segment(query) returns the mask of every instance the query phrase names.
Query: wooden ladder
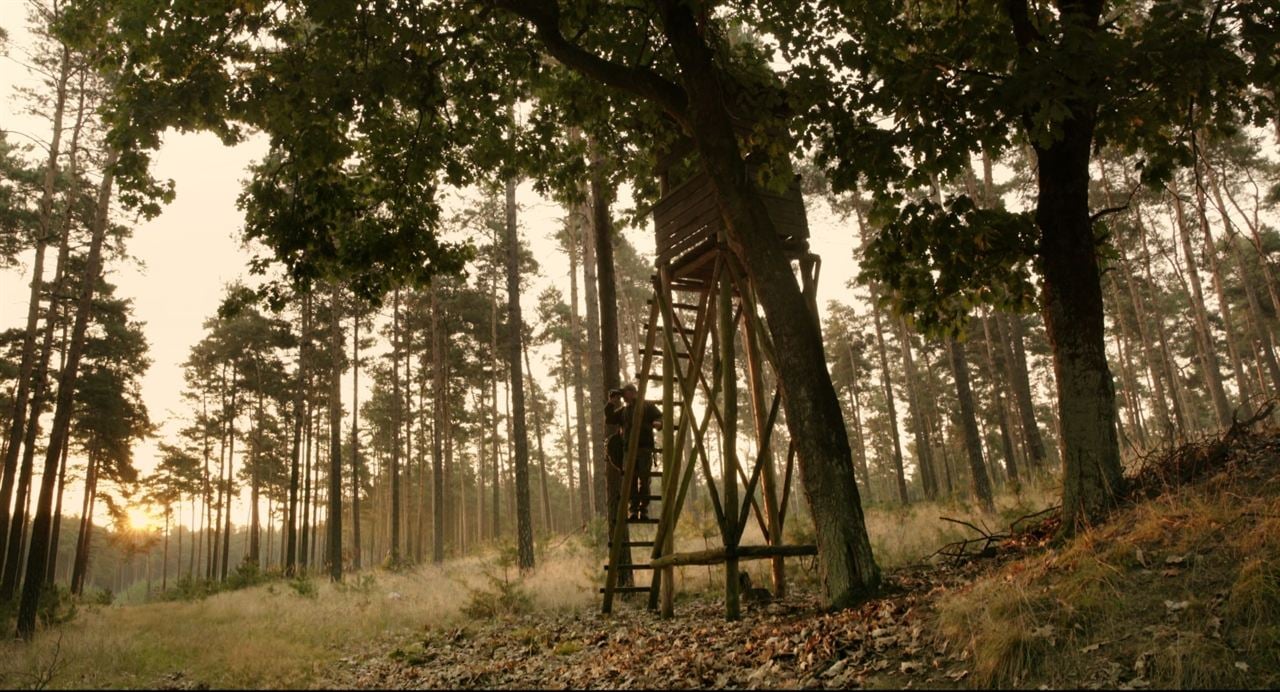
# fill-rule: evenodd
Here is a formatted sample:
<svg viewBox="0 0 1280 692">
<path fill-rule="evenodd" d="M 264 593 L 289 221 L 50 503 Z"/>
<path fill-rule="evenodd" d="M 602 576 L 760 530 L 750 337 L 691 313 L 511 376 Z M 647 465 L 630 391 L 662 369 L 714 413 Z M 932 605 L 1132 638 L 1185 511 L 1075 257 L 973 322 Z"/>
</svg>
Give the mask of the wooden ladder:
<svg viewBox="0 0 1280 692">
<path fill-rule="evenodd" d="M 660 479 L 660 491 L 649 496 L 650 502 L 661 502 L 659 514 L 643 520 L 632 519 L 628 511 L 629 491 L 635 479 L 639 434 L 644 406 L 635 406 L 626 442 L 620 496 L 609 541 L 609 559 L 605 567 L 605 585 L 599 590 L 603 595 L 603 612 L 610 613 L 616 593 L 649 593 L 649 608 L 656 609 L 661 585 L 661 570 L 654 571 L 651 560 L 670 552 L 675 526 L 694 465 L 688 464 L 681 475 L 681 450 L 693 419 L 688 403 L 694 391 L 693 382 L 700 368 L 710 326 L 708 318 L 711 293 L 709 288 L 702 290 L 701 305 L 673 302 L 670 276 L 664 267 L 652 280 L 654 291 L 645 328 L 645 344 L 640 350 L 641 368 L 637 376 L 637 400 L 644 402 L 648 382 L 662 382 L 663 442 L 654 449 L 662 461 L 655 460 L 650 473 Z M 650 525 L 655 527 L 654 536 L 634 541 L 630 535 L 631 526 Z M 625 578 L 641 571 L 651 572 L 650 584 L 639 586 Z M 650 548 L 648 560 L 632 560 L 632 548 Z M 676 317 L 676 310 L 694 318 L 695 327 L 686 327 L 690 320 Z M 660 337 L 663 341 L 660 348 L 656 343 Z"/>
</svg>

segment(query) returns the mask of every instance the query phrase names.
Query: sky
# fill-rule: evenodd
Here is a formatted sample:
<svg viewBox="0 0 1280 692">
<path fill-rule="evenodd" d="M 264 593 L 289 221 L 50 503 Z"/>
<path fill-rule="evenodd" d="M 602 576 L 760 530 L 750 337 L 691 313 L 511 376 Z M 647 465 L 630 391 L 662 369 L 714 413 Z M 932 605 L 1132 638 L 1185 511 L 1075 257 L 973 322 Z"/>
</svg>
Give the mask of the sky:
<svg viewBox="0 0 1280 692">
<path fill-rule="evenodd" d="M 132 222 L 134 232 L 126 247 L 133 260 L 107 266 L 108 280 L 117 285 L 117 295 L 133 300 L 135 318 L 144 323 L 153 363 L 142 379 L 142 396 L 160 432 L 135 448 L 135 462 L 145 475 L 158 461 L 158 443 L 178 430 L 186 410 L 180 396 L 183 385 L 181 366 L 193 345 L 203 337 L 202 323 L 215 312 L 226 284 L 248 277 L 246 263 L 251 254 L 239 241 L 243 218 L 235 203 L 250 164 L 266 152 L 266 138 L 257 135 L 234 147 L 226 147 L 213 135 L 169 132 L 154 159 L 153 173 L 159 180 L 173 179 L 177 196 L 155 220 Z M 32 38 L 26 30 L 26 3 L 19 0 L 0 0 L 0 24 L 11 36 L 6 56 L 0 57 L 0 129 L 16 133 L 13 141 L 48 141 L 49 124 L 23 113 L 25 107 L 16 88 L 40 84 L 24 65 Z M 548 285 L 564 283 L 569 265 L 551 238 L 561 225 L 563 212 L 554 202 L 538 196 L 527 183 L 519 188 L 520 232 L 541 264 L 541 274 L 521 299 L 525 316 L 532 315 L 538 294 Z M 817 301 L 824 312 L 827 300 L 853 301 L 853 293 L 844 283 L 857 272 L 852 260 L 853 232 L 824 206 L 810 202 L 808 211 L 812 250 L 824 259 Z M 29 255 L 13 270 L 0 270 L 0 329 L 23 325 L 25 319 L 31 268 Z M 653 235 L 649 228 L 622 231 L 644 256 L 652 257 Z M 541 370 L 535 356 L 533 370 Z"/>
</svg>

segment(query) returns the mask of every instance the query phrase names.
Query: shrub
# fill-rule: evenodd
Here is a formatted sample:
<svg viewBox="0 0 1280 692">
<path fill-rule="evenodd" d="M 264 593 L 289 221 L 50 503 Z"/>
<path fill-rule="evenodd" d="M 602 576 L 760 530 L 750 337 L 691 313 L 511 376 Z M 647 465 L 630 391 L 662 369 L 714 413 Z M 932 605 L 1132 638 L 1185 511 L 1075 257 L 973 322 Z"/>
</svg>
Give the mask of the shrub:
<svg viewBox="0 0 1280 692">
<path fill-rule="evenodd" d="M 314 599 L 318 597 L 318 589 L 314 580 L 304 575 L 299 574 L 291 579 L 287 582 L 290 588 L 299 596 L 305 598 Z"/>
<path fill-rule="evenodd" d="M 484 567 L 484 575 L 489 587 L 481 589 L 468 587 L 469 599 L 462 609 L 463 614 L 472 618 L 490 619 L 502 616 L 523 614 L 531 611 L 533 606 L 532 596 L 523 586 L 520 579 L 512 579 L 510 573 L 516 561 L 516 552 L 514 546 L 506 546 L 501 550 L 497 559 Z M 497 569 L 501 569 L 501 575 L 497 575 Z"/>
<path fill-rule="evenodd" d="M 46 585 L 42 590 L 38 605 L 37 614 L 39 619 L 46 627 L 64 623 L 73 619 L 77 612 L 77 607 L 68 587 L 59 584 Z"/>
</svg>

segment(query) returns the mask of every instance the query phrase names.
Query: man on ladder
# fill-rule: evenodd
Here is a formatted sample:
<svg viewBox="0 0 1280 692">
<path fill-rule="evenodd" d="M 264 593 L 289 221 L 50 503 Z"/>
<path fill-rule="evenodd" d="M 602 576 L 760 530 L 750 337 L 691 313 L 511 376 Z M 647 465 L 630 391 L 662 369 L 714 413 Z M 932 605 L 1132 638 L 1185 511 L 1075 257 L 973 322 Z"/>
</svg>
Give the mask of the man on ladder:
<svg viewBox="0 0 1280 692">
<path fill-rule="evenodd" d="M 611 508 L 616 507 L 615 502 L 620 500 L 620 485 L 624 474 L 624 455 L 625 441 L 630 433 L 629 428 L 634 418 L 634 408 L 638 400 L 638 390 L 634 384 L 629 383 L 622 388 L 610 391 L 605 414 L 606 424 L 622 427 L 607 440 L 607 454 L 612 467 L 608 473 L 614 479 L 609 490 Z M 655 452 L 654 430 L 662 427 L 662 412 L 653 402 L 642 402 L 642 419 L 639 434 L 634 482 L 630 490 L 630 504 L 629 519 L 647 521 L 650 496 L 650 481 L 653 456 Z"/>
</svg>

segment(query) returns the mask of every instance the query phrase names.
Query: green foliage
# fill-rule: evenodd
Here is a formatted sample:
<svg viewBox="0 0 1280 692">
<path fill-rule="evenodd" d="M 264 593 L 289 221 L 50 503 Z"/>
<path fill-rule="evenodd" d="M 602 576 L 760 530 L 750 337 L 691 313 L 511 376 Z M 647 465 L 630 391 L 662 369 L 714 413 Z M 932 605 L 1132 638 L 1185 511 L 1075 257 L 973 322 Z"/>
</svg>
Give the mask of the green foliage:
<svg viewBox="0 0 1280 692">
<path fill-rule="evenodd" d="M 999 209 L 980 209 L 967 194 L 950 198 L 944 206 L 927 199 L 908 203 L 892 218 L 886 219 L 883 228 L 865 250 L 860 281 L 875 281 L 890 288 L 883 297 L 900 313 L 910 316 L 921 331 L 930 335 L 958 337 L 972 309 L 982 303 L 1016 311 L 1028 310 L 1036 292 L 1031 277 L 1031 267 L 1036 247 L 1036 231 L 1030 213 L 1014 213 Z"/>
<path fill-rule="evenodd" d="M 39 620 L 46 628 L 66 623 L 74 619 L 78 612 L 77 604 L 68 587 L 57 583 L 51 585 L 46 584 L 42 590 L 38 606 L 37 615 Z"/>
<path fill-rule="evenodd" d="M 365 573 L 364 574 L 354 575 L 349 579 L 334 583 L 335 590 L 340 593 L 351 593 L 366 596 L 370 595 L 373 591 L 376 585 L 376 580 L 373 574 Z"/>
<path fill-rule="evenodd" d="M 485 567 L 483 572 L 487 583 L 487 588 L 468 588 L 469 595 L 467 603 L 462 607 L 462 614 L 477 619 L 491 619 L 499 617 L 529 613 L 533 607 L 532 596 L 523 585 L 519 577 L 513 579 L 511 574 L 517 560 L 517 554 L 515 546 L 508 545 L 503 547 L 496 559 Z"/>
<path fill-rule="evenodd" d="M 318 589 L 314 579 L 304 574 L 299 574 L 288 580 L 288 585 L 295 594 L 301 597 L 315 600 L 318 596 Z"/>
</svg>

